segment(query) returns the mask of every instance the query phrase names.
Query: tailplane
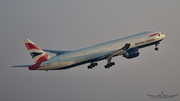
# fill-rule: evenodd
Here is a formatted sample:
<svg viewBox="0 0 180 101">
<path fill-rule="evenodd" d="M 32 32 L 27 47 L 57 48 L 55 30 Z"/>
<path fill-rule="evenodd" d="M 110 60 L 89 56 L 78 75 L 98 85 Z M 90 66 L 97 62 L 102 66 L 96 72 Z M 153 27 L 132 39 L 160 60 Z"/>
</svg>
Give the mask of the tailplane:
<svg viewBox="0 0 180 101">
<path fill-rule="evenodd" d="M 51 58 L 49 55 L 37 46 L 31 41 L 28 39 L 24 39 L 26 40 L 23 40 L 27 48 L 35 62 L 35 63 L 39 63 L 40 62 L 46 61 L 50 58 Z"/>
</svg>

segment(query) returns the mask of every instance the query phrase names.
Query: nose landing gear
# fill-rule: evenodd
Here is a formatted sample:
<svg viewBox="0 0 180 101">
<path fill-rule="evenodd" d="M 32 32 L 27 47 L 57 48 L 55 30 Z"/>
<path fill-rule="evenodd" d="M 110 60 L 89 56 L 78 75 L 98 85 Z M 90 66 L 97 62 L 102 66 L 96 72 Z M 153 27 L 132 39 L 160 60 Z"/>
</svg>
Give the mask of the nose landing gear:
<svg viewBox="0 0 180 101">
<path fill-rule="evenodd" d="M 156 51 L 160 50 L 158 49 L 160 48 L 155 48 Z"/>
<path fill-rule="evenodd" d="M 155 46 L 155 50 L 158 51 L 159 49 L 157 46 L 161 43 L 156 43 Z"/>
</svg>

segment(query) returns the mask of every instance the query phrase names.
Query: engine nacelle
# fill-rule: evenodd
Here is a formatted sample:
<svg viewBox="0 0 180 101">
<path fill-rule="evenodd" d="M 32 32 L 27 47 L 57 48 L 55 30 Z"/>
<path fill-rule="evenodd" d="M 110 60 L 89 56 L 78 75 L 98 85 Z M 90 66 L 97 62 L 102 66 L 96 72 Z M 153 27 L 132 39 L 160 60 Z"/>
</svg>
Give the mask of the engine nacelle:
<svg viewBox="0 0 180 101">
<path fill-rule="evenodd" d="M 123 57 L 127 58 L 128 59 L 134 58 L 138 56 L 139 56 L 140 52 L 138 48 L 136 46 L 135 48 L 131 48 L 125 52 L 124 51 Z"/>
</svg>

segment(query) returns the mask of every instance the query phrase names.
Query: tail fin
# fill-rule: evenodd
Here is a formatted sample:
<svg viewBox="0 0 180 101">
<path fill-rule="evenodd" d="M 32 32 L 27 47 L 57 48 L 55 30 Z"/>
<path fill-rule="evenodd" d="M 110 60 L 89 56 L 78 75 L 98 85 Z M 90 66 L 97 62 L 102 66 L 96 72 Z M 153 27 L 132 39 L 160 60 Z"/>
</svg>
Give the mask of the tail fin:
<svg viewBox="0 0 180 101">
<path fill-rule="evenodd" d="M 26 40 L 23 40 L 27 48 L 35 62 L 36 63 L 37 63 L 41 62 L 46 61 L 50 58 L 52 58 L 50 56 L 37 46 L 31 41 L 28 39 L 24 39 Z"/>
</svg>

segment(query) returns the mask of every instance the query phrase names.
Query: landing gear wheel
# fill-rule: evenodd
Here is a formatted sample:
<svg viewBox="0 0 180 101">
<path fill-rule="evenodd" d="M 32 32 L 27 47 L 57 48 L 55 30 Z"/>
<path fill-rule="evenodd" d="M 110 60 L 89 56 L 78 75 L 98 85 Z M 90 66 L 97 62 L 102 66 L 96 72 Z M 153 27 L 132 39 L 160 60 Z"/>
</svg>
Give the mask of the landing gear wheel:
<svg viewBox="0 0 180 101">
<path fill-rule="evenodd" d="M 111 67 L 116 64 L 113 62 L 111 62 L 103 67 L 107 68 L 106 69 Z"/>
<path fill-rule="evenodd" d="M 97 63 L 92 63 L 86 68 L 91 69 L 99 64 Z"/>
<path fill-rule="evenodd" d="M 112 66 L 111 62 L 110 64 L 108 64 L 109 67 L 113 67 Z"/>
<path fill-rule="evenodd" d="M 99 63 L 94 63 L 94 66 L 97 66 L 98 64 Z"/>
<path fill-rule="evenodd" d="M 115 66 L 115 62 L 111 62 L 112 67 L 114 64 Z"/>
<path fill-rule="evenodd" d="M 111 62 L 112 57 L 109 58 L 107 58 L 107 62 L 108 61 L 107 65 L 104 66 L 105 68 L 109 68 L 113 66 L 114 65 L 116 64 L 113 62 Z"/>
<path fill-rule="evenodd" d="M 94 68 L 91 66 L 86 67 L 89 69 L 90 69 Z"/>
<path fill-rule="evenodd" d="M 155 50 L 158 51 L 159 49 L 157 46 L 161 43 L 156 43 L 155 46 Z"/>
<path fill-rule="evenodd" d="M 160 50 L 158 49 L 160 48 L 155 48 L 156 51 Z"/>
<path fill-rule="evenodd" d="M 107 69 L 111 66 L 108 65 L 103 66 Z"/>
</svg>

